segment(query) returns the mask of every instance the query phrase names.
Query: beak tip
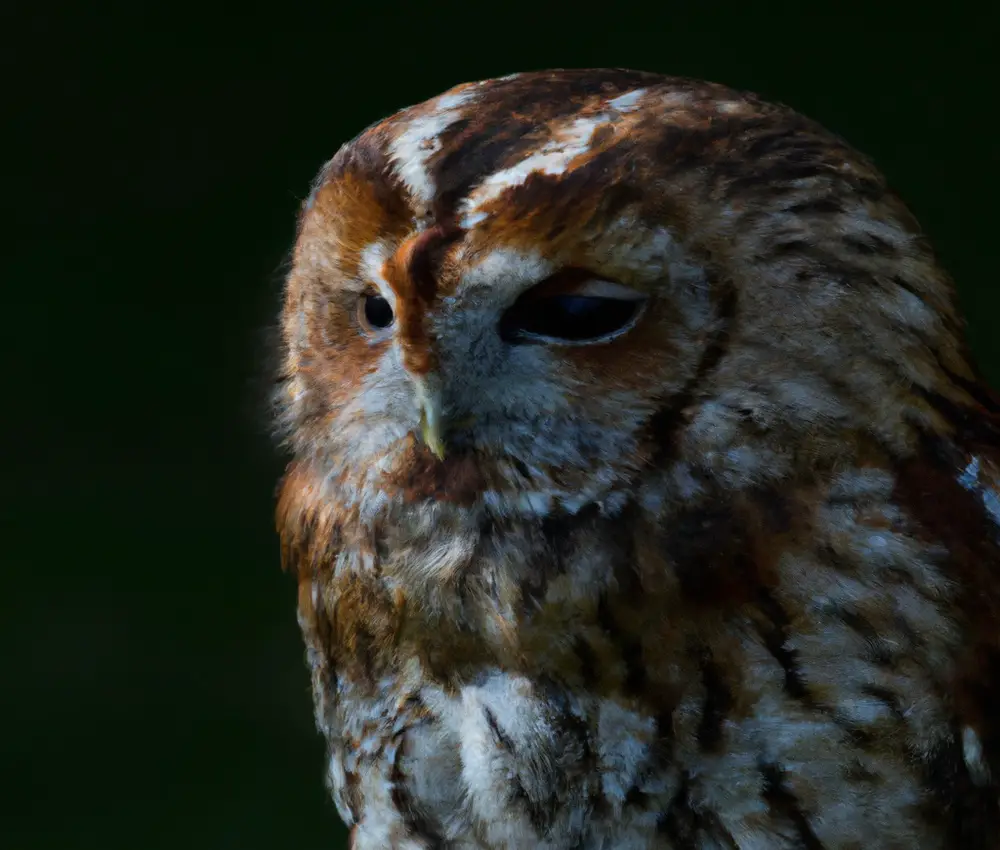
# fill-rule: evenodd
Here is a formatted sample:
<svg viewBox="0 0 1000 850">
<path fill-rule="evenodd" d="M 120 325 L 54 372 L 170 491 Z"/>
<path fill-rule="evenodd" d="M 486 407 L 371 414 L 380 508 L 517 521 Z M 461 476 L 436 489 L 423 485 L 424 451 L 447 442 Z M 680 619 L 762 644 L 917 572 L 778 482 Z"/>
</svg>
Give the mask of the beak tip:
<svg viewBox="0 0 1000 850">
<path fill-rule="evenodd" d="M 422 440 L 432 453 L 439 461 L 443 461 L 445 457 L 445 444 L 443 438 L 443 431 L 440 416 L 441 410 L 439 393 L 429 390 L 425 383 L 421 382 L 417 384 L 418 400 L 418 405 L 420 413 L 420 432 Z"/>
<path fill-rule="evenodd" d="M 445 447 L 440 435 L 435 429 L 432 429 L 425 424 L 422 430 L 422 440 L 436 458 L 440 461 L 444 460 L 445 456 Z"/>
</svg>

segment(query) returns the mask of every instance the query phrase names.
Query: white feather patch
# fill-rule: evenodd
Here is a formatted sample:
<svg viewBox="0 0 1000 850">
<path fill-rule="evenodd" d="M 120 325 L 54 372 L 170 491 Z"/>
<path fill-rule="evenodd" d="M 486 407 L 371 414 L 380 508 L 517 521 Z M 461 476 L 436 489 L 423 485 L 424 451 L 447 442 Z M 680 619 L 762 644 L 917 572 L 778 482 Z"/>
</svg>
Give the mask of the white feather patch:
<svg viewBox="0 0 1000 850">
<path fill-rule="evenodd" d="M 390 304 L 395 311 L 396 308 L 396 299 L 395 294 L 383 275 L 384 265 L 389 256 L 389 246 L 381 240 L 367 244 L 361 251 L 359 263 L 359 272 L 365 281 L 376 285 L 380 293 Z"/>
<path fill-rule="evenodd" d="M 461 226 L 468 229 L 483 220 L 483 214 L 480 208 L 493 200 L 509 188 L 523 185 L 532 174 L 559 175 L 568 171 L 574 159 L 588 151 L 595 130 L 610 120 L 611 116 L 603 113 L 592 117 L 577 118 L 566 127 L 556 131 L 553 138 L 515 165 L 492 174 L 484 180 L 462 205 Z"/>
<path fill-rule="evenodd" d="M 427 168 L 427 161 L 441 149 L 440 135 L 461 116 L 462 107 L 475 97 L 475 90 L 472 88 L 444 95 L 436 99 L 430 112 L 418 115 L 408 122 L 390 144 L 390 153 L 396 172 L 418 204 L 427 205 L 432 201 L 436 193 L 436 187 Z"/>
<path fill-rule="evenodd" d="M 608 102 L 608 106 L 617 111 L 625 113 L 637 110 L 639 101 L 647 92 L 647 88 L 639 88 L 618 96 L 612 99 Z"/>
</svg>

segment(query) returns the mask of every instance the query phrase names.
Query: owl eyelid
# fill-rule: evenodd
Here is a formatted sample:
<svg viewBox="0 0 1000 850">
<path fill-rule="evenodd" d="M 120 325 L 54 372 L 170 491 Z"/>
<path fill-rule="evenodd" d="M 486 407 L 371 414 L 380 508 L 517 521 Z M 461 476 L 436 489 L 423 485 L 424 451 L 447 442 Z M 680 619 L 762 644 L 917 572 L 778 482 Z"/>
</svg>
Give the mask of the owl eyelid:
<svg viewBox="0 0 1000 850">
<path fill-rule="evenodd" d="M 526 343 L 579 346 L 605 343 L 625 334 L 637 325 L 645 310 L 649 299 L 645 294 L 608 280 L 589 276 L 570 281 L 553 276 L 522 295 L 501 317 L 497 328 L 501 337 L 508 344 Z"/>
<path fill-rule="evenodd" d="M 522 291 L 514 304 L 520 304 L 560 295 L 601 298 L 623 301 L 639 302 L 648 299 L 647 294 L 604 277 L 585 268 L 569 266 L 559 270 Z"/>
<path fill-rule="evenodd" d="M 639 302 L 644 301 L 649 297 L 645 294 L 639 291 L 605 279 L 593 278 L 585 281 L 581 284 L 568 290 L 561 294 L 585 297 L 605 298 L 614 300 Z"/>
</svg>

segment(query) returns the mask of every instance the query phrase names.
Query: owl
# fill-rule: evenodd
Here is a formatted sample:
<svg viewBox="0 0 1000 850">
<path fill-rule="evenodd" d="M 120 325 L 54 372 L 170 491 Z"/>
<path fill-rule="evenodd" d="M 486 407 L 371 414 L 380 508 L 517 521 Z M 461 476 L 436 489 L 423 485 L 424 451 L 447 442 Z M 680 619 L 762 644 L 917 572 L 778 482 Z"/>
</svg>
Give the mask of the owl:
<svg viewBox="0 0 1000 850">
<path fill-rule="evenodd" d="M 971 365 L 952 286 L 913 217 L 870 162 L 837 137 L 790 109 L 720 85 L 625 70 L 561 70 L 527 73 L 458 86 L 369 127 L 327 162 L 303 206 L 283 306 L 278 418 L 290 458 L 276 505 L 283 563 L 294 574 L 319 731 L 328 746 L 327 784 L 356 850 L 520 850 L 1000 848 L 1000 404 Z"/>
</svg>

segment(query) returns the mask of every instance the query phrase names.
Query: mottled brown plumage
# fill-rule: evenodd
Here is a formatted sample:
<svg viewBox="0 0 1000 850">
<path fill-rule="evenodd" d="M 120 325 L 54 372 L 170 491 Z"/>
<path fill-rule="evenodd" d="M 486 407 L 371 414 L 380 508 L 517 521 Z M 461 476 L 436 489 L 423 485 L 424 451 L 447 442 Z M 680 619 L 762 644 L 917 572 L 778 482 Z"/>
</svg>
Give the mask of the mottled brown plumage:
<svg viewBox="0 0 1000 850">
<path fill-rule="evenodd" d="M 281 489 L 277 516 L 285 564 L 296 576 L 319 727 L 329 744 L 329 787 L 357 850 L 372 848 L 1000 848 L 1000 580 L 1000 404 L 970 365 L 952 287 L 916 223 L 873 165 L 838 138 L 791 110 L 718 85 L 627 71 L 538 72 L 465 85 L 373 125 L 325 166 L 302 213 L 283 317 L 282 428 L 293 456 Z"/>
</svg>

